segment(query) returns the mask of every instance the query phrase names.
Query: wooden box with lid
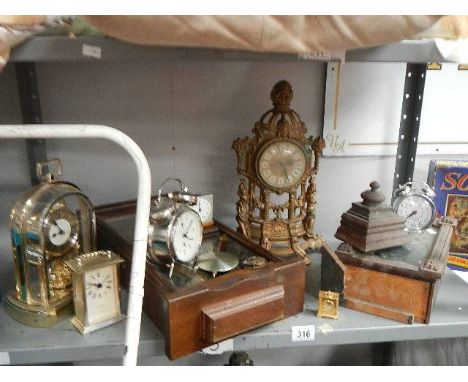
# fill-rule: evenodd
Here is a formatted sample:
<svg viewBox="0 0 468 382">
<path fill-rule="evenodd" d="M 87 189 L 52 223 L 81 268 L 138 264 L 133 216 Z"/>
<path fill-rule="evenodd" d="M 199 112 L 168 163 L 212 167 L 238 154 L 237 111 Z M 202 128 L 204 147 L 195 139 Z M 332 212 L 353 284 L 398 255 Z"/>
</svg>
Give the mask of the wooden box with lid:
<svg viewBox="0 0 468 382">
<path fill-rule="evenodd" d="M 410 242 L 404 245 L 367 253 L 358 250 L 343 242 L 337 249 L 336 253 L 340 260 L 345 264 L 344 289 L 344 305 L 349 308 L 365 312 L 405 323 L 426 323 L 430 321 L 431 310 L 436 298 L 439 285 L 447 263 L 448 253 L 454 222 L 449 219 L 443 219 L 434 226 L 420 233 L 412 234 Z"/>
</svg>

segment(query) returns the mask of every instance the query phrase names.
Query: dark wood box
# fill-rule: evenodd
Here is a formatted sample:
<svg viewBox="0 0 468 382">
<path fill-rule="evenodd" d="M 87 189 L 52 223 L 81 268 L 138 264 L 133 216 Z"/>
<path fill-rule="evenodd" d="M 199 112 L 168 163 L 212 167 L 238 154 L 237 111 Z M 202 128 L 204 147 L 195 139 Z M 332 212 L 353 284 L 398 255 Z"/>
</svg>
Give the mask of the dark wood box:
<svg viewBox="0 0 468 382">
<path fill-rule="evenodd" d="M 145 278 L 145 292 L 143 310 L 162 332 L 165 338 L 167 356 L 173 360 L 249 330 L 296 314 L 303 311 L 305 279 L 305 263 L 297 257 L 286 259 L 279 259 L 262 248 L 247 240 L 236 232 L 223 224 L 216 222 L 211 232 L 216 231 L 226 234 L 233 243 L 240 246 L 250 253 L 264 257 L 268 261 L 264 267 L 256 269 L 247 269 L 239 268 L 215 278 L 202 274 L 197 274 L 183 266 L 176 267 L 173 277 L 169 278 L 165 267 L 147 264 Z M 122 286 L 128 286 L 131 264 L 132 244 L 134 224 L 135 201 L 96 207 L 98 242 L 100 248 L 113 250 L 126 260 L 121 268 Z"/>
<path fill-rule="evenodd" d="M 344 280 L 344 305 L 349 308 L 410 324 L 414 322 L 429 323 L 432 307 L 435 300 L 442 275 L 446 267 L 451 236 L 453 228 L 453 221 L 440 223 L 438 228 L 431 228 L 419 234 L 413 234 L 410 243 L 402 246 L 369 253 L 363 253 L 344 243 L 339 246 L 335 253 L 345 265 Z"/>
</svg>

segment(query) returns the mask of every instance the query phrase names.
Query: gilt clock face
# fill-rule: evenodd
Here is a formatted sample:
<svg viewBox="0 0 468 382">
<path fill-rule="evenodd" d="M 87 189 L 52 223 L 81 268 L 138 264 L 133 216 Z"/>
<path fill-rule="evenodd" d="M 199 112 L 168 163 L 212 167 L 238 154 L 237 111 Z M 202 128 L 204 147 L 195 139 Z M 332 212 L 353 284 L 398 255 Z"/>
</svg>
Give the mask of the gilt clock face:
<svg viewBox="0 0 468 382">
<path fill-rule="evenodd" d="M 274 189 L 287 189 L 297 184 L 305 173 L 307 162 L 306 156 L 302 148 L 293 142 L 287 141 L 276 141 L 268 146 L 262 151 L 258 161 L 258 174 L 265 184 Z"/>
<path fill-rule="evenodd" d="M 335 308 L 335 303 L 331 300 L 325 299 L 322 304 L 324 312 L 330 314 L 328 313 L 333 313 L 336 307 Z"/>
</svg>

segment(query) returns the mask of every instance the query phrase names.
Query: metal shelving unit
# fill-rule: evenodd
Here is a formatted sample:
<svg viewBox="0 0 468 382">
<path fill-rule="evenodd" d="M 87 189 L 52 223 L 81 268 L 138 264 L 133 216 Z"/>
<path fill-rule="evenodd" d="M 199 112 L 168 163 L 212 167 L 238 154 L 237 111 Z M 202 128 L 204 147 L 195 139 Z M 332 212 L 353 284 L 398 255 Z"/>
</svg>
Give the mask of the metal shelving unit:
<svg viewBox="0 0 468 382">
<path fill-rule="evenodd" d="M 318 295 L 320 268 L 319 257 L 314 255 L 312 266 L 308 269 L 306 284 L 308 286 L 303 313 L 240 335 L 229 341 L 228 349 L 234 351 L 248 351 L 254 349 L 286 348 L 367 343 L 385 343 L 389 341 L 417 340 L 468 336 L 468 301 L 465 297 L 468 287 L 458 276 L 448 269 L 443 277 L 437 299 L 431 317 L 431 323 L 408 325 L 341 307 L 339 321 L 316 317 L 317 300 L 314 296 Z M 18 323 L 7 316 L 3 309 L 0 309 L 0 363 L 22 364 L 54 362 L 58 363 L 121 358 L 125 352 L 124 339 L 124 322 L 109 327 L 84 337 L 72 327 L 68 320 L 64 320 L 51 329 L 29 328 Z M 139 352 L 139 357 L 164 356 L 164 337 L 144 313 L 142 319 Z M 308 342 L 294 342 L 291 338 L 291 326 L 315 325 L 315 340 Z"/>
<path fill-rule="evenodd" d="M 403 62 L 410 63 L 451 62 L 442 56 L 434 40 L 425 40 L 417 41 L 409 40 L 372 48 L 358 49 L 343 52 L 327 52 L 312 54 L 259 53 L 246 51 L 198 48 L 156 47 L 136 45 L 105 37 L 81 37 L 77 38 L 38 36 L 27 41 L 13 50 L 11 57 L 11 62 L 72 62 L 125 60 L 136 61 L 144 60 L 148 61 L 157 60 L 215 60 L 238 61 L 287 61 L 308 60 L 335 61 L 343 59 L 349 62 Z"/>
<path fill-rule="evenodd" d="M 468 290 L 468 286 L 449 270 L 445 273 L 429 325 L 418 324 L 405 325 L 386 319 L 343 308 L 338 321 L 316 318 L 317 303 L 316 299 L 320 269 L 317 257 L 308 271 L 306 301 L 303 313 L 233 338 L 229 346 L 229 350 L 241 350 L 304 346 L 349 344 L 358 343 L 383 343 L 394 341 L 468 336 L 468 301 L 464 297 Z M 408 62 L 407 71 L 424 70 L 427 62 L 446 62 L 433 41 L 406 41 L 381 47 L 348 51 L 344 55 L 337 53 L 310 55 L 264 53 L 197 48 L 149 47 L 135 45 L 103 37 L 76 38 L 41 36 L 31 39 L 12 51 L 11 61 L 19 68 L 34 70 L 34 63 L 73 62 L 141 61 L 200 60 L 235 61 L 337 61 L 344 57 L 345 61 L 362 62 Z M 126 350 L 124 344 L 124 323 L 120 323 L 87 336 L 82 336 L 65 320 L 52 329 L 30 328 L 12 321 L 0 307 L 0 364 L 18 364 L 84 361 L 94 359 L 122 358 Z M 403 158 L 408 157 L 409 150 L 415 150 L 417 142 L 417 118 L 421 104 L 414 103 L 408 104 L 406 94 L 418 96 L 424 89 L 424 82 L 408 82 L 402 102 L 402 116 L 411 114 L 411 120 L 405 118 L 400 128 L 412 133 L 413 145 L 399 144 L 399 153 Z M 159 356 L 164 354 L 164 340 L 161 333 L 143 313 L 139 349 L 139 357 Z M 32 107 L 23 107 L 23 119 L 27 120 L 41 113 L 32 100 L 39 100 L 28 89 L 29 84 L 20 81 L 20 70 L 17 78 L 23 103 Z M 291 327 L 298 325 L 316 325 L 315 340 L 310 342 L 293 342 L 291 338 Z M 397 155 L 395 173 L 405 174 L 405 179 L 412 176 L 412 170 L 406 160 L 399 160 Z M 35 163 L 37 151 L 40 156 L 46 155 L 45 144 L 36 150 L 34 144 L 29 150 L 29 160 Z"/>
</svg>

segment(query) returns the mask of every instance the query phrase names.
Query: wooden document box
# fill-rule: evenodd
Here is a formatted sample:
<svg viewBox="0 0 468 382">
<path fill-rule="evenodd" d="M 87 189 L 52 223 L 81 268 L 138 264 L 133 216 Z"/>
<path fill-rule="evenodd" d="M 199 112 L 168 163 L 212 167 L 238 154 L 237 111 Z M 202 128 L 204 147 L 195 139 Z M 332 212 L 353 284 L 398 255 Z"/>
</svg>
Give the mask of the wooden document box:
<svg viewBox="0 0 468 382">
<path fill-rule="evenodd" d="M 246 240 L 236 232 L 228 227 L 216 222 L 215 226 L 204 235 L 204 240 L 210 240 L 222 233 L 228 236 L 228 247 L 242 259 L 254 255 L 260 256 L 268 260 L 263 267 L 255 269 L 244 269 L 239 266 L 230 272 L 215 277 L 202 271 L 195 272 L 184 265 L 176 265 L 173 276 L 169 279 L 167 267 L 147 264 L 146 268 L 143 310 L 157 326 L 165 336 L 167 357 L 173 360 L 249 330 L 296 314 L 303 311 L 305 279 L 305 262 L 296 256 L 281 261 L 262 248 Z M 96 208 L 99 247 L 113 250 L 126 260 L 121 268 L 122 285 L 128 287 L 131 259 L 135 212 L 135 202 L 125 202 Z"/>
<path fill-rule="evenodd" d="M 432 228 L 417 234 L 413 234 L 410 243 L 402 246 L 373 252 L 365 254 L 356 250 L 347 244 L 342 243 L 335 252 L 345 265 L 345 289 L 344 294 L 346 307 L 410 324 L 414 322 L 429 323 L 431 312 L 437 293 L 441 278 L 446 266 L 451 235 L 453 228 L 453 221 L 441 221 L 439 228 Z"/>
</svg>

